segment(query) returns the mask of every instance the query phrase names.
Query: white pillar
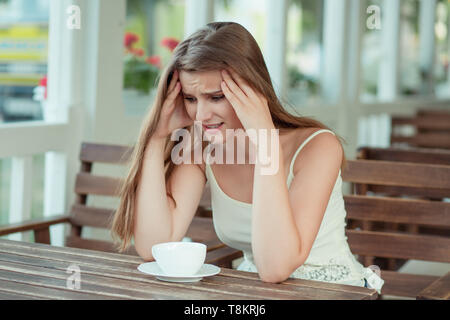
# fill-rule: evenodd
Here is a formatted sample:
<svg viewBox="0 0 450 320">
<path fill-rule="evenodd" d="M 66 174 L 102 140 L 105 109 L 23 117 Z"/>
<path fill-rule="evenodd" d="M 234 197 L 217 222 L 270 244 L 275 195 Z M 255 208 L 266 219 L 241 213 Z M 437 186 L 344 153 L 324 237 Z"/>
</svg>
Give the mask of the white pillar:
<svg viewBox="0 0 450 320">
<path fill-rule="evenodd" d="M 345 63 L 345 69 L 348 70 L 347 79 L 348 79 L 344 85 L 346 88 L 346 94 L 347 100 L 355 104 L 359 101 L 361 85 L 361 57 L 362 37 L 365 27 L 365 20 L 364 18 L 366 15 L 363 4 L 360 0 L 349 0 L 348 17 L 345 21 L 347 21 L 347 42 L 346 51 L 347 51 Z"/>
<path fill-rule="evenodd" d="M 361 54 L 362 36 L 365 26 L 365 16 L 366 18 L 365 8 L 360 0 L 349 0 L 346 4 L 345 12 L 347 17 L 343 17 L 345 28 L 343 40 L 346 45 L 342 48 L 344 58 L 342 61 L 342 73 L 341 90 L 342 100 L 338 107 L 338 132 L 348 143 L 346 150 L 346 156 L 349 158 L 354 158 L 356 151 L 355 147 L 358 143 L 358 120 L 361 113 L 359 101 L 360 99 L 361 77 Z"/>
<path fill-rule="evenodd" d="M 383 54 L 380 62 L 380 66 L 378 82 L 378 98 L 382 101 L 391 101 L 396 99 L 399 89 L 399 66 L 400 48 L 399 44 L 400 40 L 400 0 L 384 0 L 381 14 L 382 22 L 381 26 L 382 38 L 382 44 Z"/>
<path fill-rule="evenodd" d="M 447 27 L 447 44 L 448 52 L 450 52 L 450 12 L 447 12 L 447 22 L 448 20 Z M 446 97 L 447 95 L 448 97 L 450 90 L 450 66 L 447 71 L 447 87 L 448 89 Z"/>
<path fill-rule="evenodd" d="M 324 14 L 323 43 L 322 68 L 321 76 L 322 96 L 326 103 L 335 103 L 340 101 L 344 97 L 342 84 L 346 81 L 343 72 L 343 66 L 345 57 L 344 52 L 346 28 L 345 30 L 346 0 L 324 0 Z"/>
<path fill-rule="evenodd" d="M 213 0 L 186 0 L 185 5 L 185 15 L 184 38 L 186 38 L 196 31 L 200 28 L 213 21 L 214 13 L 214 4 Z"/>
<path fill-rule="evenodd" d="M 419 35 L 420 45 L 419 49 L 420 57 L 420 67 L 422 74 L 426 75 L 422 85 L 422 93 L 427 94 L 431 94 L 433 91 L 433 76 L 435 57 L 435 29 L 434 31 L 436 16 L 436 0 L 420 0 L 419 23 Z"/>
<path fill-rule="evenodd" d="M 286 50 L 286 38 L 287 16 L 287 12 L 288 0 L 281 0 L 275 1 L 267 0 L 266 4 L 267 8 L 266 41 L 264 56 L 271 79 L 276 93 L 279 98 L 284 99 L 287 91 L 287 85 L 285 60 Z"/>
<path fill-rule="evenodd" d="M 9 224 L 17 223 L 31 218 L 32 194 L 32 156 L 23 156 L 21 157 L 13 157 L 11 165 L 11 178 L 10 197 L 9 220 Z M 25 233 L 12 234 L 7 237 L 11 240 L 29 241 L 29 232 L 23 232 Z"/>
<path fill-rule="evenodd" d="M 82 81 L 82 45 L 82 32 L 87 28 L 85 16 L 89 11 L 85 0 L 51 0 L 50 7 L 49 32 L 48 77 L 48 97 L 47 108 L 44 113 L 44 121 L 62 122 L 72 125 L 71 128 L 82 127 L 82 121 L 77 121 L 76 125 L 69 122 L 76 120 L 73 116 L 69 118 L 69 113 L 73 114 L 75 108 L 81 108 L 81 103 L 83 99 L 81 92 Z M 72 158 L 78 159 L 79 142 L 79 135 L 70 134 L 71 141 L 67 141 L 67 149 L 63 152 L 50 151 L 45 154 L 44 201 L 44 217 L 67 213 L 71 205 L 70 201 L 73 197 L 75 169 Z M 59 246 L 64 245 L 65 229 L 63 225 L 50 226 L 51 244 Z M 80 29 L 69 28 L 67 23 L 75 11 L 67 11 L 73 5 L 78 6 L 81 20 Z"/>
</svg>

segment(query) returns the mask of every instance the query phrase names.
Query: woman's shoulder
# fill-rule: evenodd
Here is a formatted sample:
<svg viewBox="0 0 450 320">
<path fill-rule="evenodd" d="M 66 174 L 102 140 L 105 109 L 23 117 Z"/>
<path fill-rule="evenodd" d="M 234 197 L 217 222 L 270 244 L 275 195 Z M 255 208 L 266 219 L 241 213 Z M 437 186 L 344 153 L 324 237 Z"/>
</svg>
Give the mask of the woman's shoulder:
<svg viewBox="0 0 450 320">
<path fill-rule="evenodd" d="M 318 134 L 317 135 L 318 131 L 331 132 L 326 129 L 321 128 L 317 127 L 310 128 L 298 128 L 292 129 L 288 131 L 284 140 L 285 147 L 287 147 L 290 149 L 294 149 L 294 152 L 302 146 L 302 149 L 306 147 L 306 145 L 310 144 L 309 140 L 305 145 L 304 144 L 308 139 L 311 140 L 316 140 L 316 136 L 322 136 L 319 140 L 337 140 L 334 134 Z"/>
<path fill-rule="evenodd" d="M 291 141 L 292 146 L 295 148 L 295 152 L 299 151 L 295 159 L 293 167 L 294 173 L 299 171 L 304 164 L 312 161 L 318 161 L 333 162 L 329 165 L 340 164 L 342 160 L 343 154 L 342 146 L 337 136 L 333 133 L 327 130 L 320 128 L 302 128 L 296 132 L 295 132 Z M 324 131 L 319 133 L 317 132 L 323 130 Z"/>
</svg>

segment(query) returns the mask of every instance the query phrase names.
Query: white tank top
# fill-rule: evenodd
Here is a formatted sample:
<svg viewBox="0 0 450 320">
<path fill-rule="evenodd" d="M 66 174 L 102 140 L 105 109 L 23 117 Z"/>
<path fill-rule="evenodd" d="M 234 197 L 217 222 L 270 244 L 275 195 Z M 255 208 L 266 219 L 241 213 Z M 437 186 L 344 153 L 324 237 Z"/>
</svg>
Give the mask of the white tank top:
<svg viewBox="0 0 450 320">
<path fill-rule="evenodd" d="M 331 194 L 320 228 L 309 255 L 305 263 L 294 271 L 290 277 L 353 285 L 364 286 L 366 279 L 370 287 L 378 290 L 379 292 L 384 281 L 375 275 L 371 269 L 365 268 L 358 262 L 350 251 L 345 233 L 345 220 L 346 214 L 343 197 L 341 171 L 340 171 Z M 220 240 L 230 247 L 243 251 L 244 260 L 237 269 L 242 271 L 257 272 L 253 257 L 251 246 L 251 230 L 252 204 L 250 204 L 233 199 L 223 192 L 219 186 L 209 165 L 206 163 L 206 176 L 210 184 L 213 221 L 215 230 Z M 329 130 L 322 129 L 315 132 L 306 139 L 296 151 L 291 161 L 287 181 L 288 189 L 293 179 L 293 167 L 296 157 L 304 146 L 317 135 L 324 132 L 334 133 Z"/>
</svg>

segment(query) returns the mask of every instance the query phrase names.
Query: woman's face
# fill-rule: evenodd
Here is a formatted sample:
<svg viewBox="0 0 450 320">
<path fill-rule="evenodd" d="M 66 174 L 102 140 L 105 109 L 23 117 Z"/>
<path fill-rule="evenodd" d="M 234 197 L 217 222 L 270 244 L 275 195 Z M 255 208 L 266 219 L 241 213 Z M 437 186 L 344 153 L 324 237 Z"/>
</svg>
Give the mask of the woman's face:
<svg viewBox="0 0 450 320">
<path fill-rule="evenodd" d="M 232 106 L 223 93 L 221 87 L 221 83 L 223 79 L 220 70 L 216 71 L 203 71 L 189 72 L 181 70 L 180 74 L 181 92 L 188 115 L 195 121 L 201 121 L 203 133 L 206 139 L 211 140 L 212 137 L 221 138 L 223 143 L 226 139 L 226 129 L 244 129 Z M 213 128 L 214 125 L 219 125 L 219 128 Z"/>
</svg>

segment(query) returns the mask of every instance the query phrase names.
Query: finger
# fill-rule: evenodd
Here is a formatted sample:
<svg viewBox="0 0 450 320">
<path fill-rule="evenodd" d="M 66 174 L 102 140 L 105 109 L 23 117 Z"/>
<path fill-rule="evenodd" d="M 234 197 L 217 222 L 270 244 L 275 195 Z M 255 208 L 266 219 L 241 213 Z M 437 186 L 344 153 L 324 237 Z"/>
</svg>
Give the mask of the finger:
<svg viewBox="0 0 450 320">
<path fill-rule="evenodd" d="M 255 101 L 255 99 L 259 99 L 253 88 L 236 72 L 233 69 L 229 68 L 227 70 L 231 75 L 231 76 L 246 95 L 249 98 L 253 101 Z"/>
<path fill-rule="evenodd" d="M 173 73 L 171 81 L 169 85 L 168 92 L 170 93 L 172 91 L 176 84 L 178 80 L 178 72 L 176 68 Z"/>
<path fill-rule="evenodd" d="M 231 104 L 235 110 L 241 107 L 242 107 L 242 103 L 230 89 L 225 81 L 222 81 L 221 83 L 222 91 L 227 99 Z"/>
<path fill-rule="evenodd" d="M 269 102 L 268 101 L 266 97 L 261 93 L 258 92 L 256 93 L 258 98 L 261 102 L 265 104 Z"/>
<path fill-rule="evenodd" d="M 175 87 L 174 88 L 168 95 L 166 99 L 165 103 L 172 104 L 177 97 L 180 91 L 181 85 L 179 81 L 175 83 Z"/>
<path fill-rule="evenodd" d="M 234 95 L 244 103 L 248 102 L 248 98 L 245 94 L 241 89 L 231 77 L 231 76 L 225 69 L 222 73 L 227 86 L 228 86 L 229 90 L 234 93 Z"/>
</svg>

